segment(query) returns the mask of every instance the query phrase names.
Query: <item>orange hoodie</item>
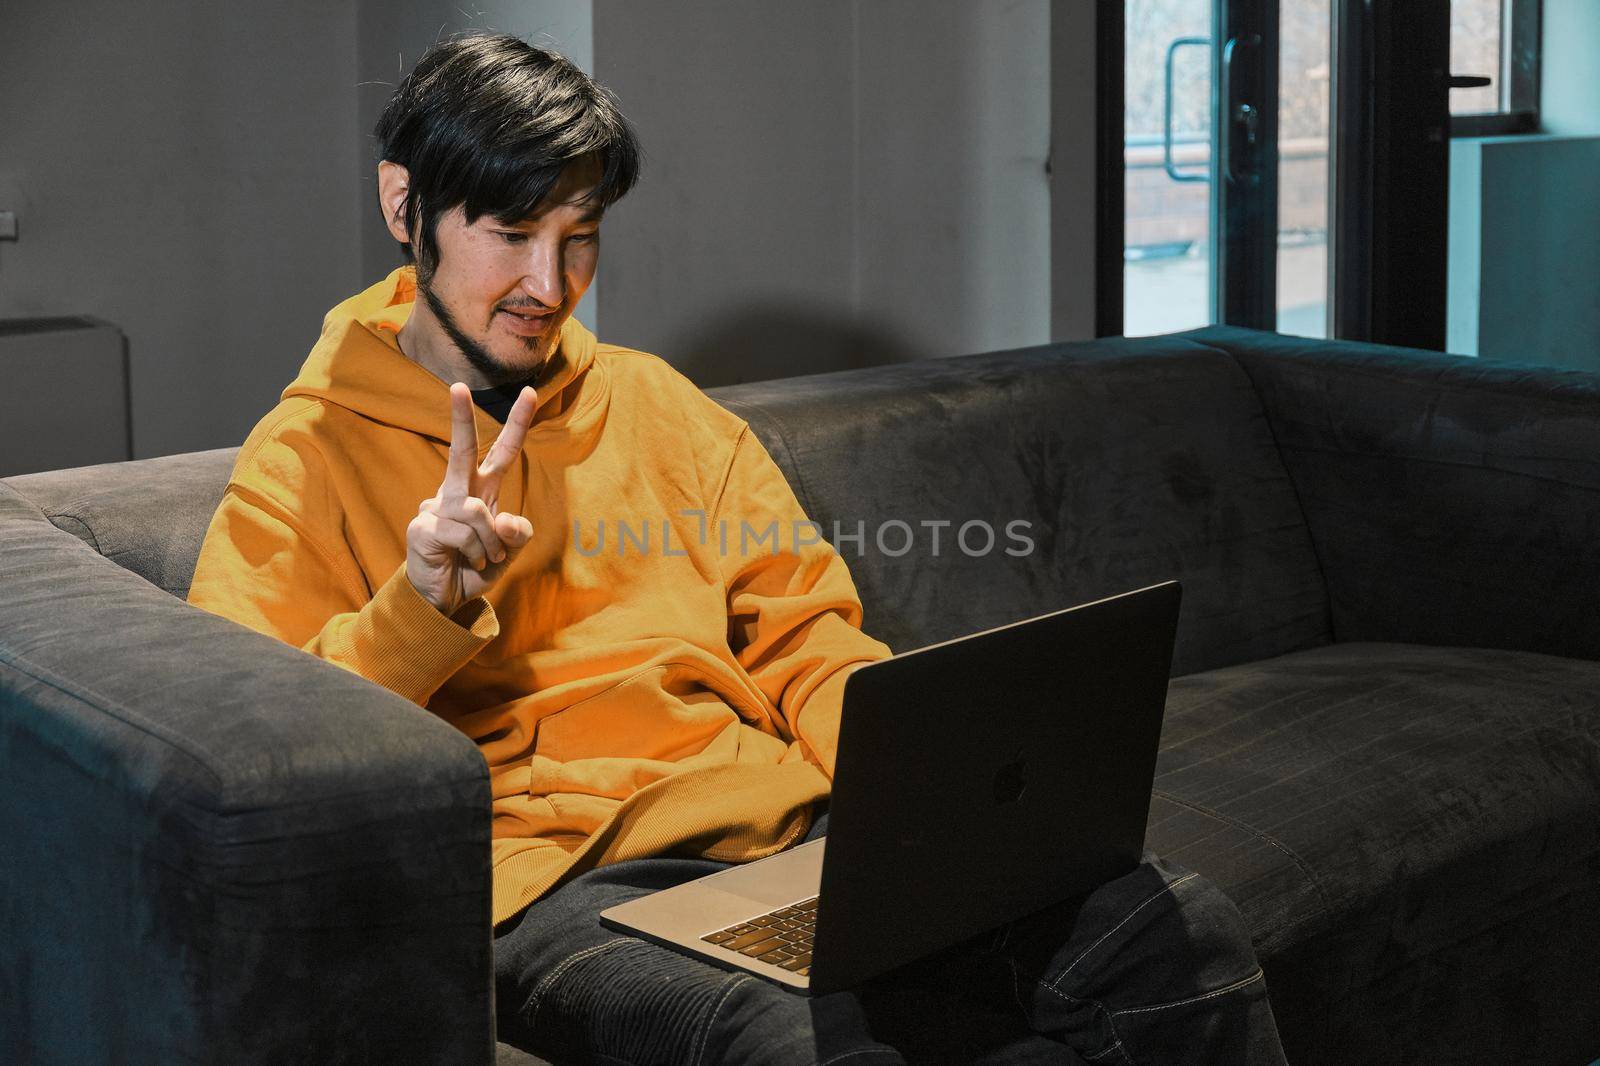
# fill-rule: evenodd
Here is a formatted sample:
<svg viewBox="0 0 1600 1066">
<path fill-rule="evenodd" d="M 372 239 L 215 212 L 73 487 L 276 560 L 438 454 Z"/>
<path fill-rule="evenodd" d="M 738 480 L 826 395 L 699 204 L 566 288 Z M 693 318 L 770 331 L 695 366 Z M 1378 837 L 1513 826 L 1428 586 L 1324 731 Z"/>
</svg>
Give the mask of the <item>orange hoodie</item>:
<svg viewBox="0 0 1600 1066">
<path fill-rule="evenodd" d="M 888 656 L 888 648 L 860 632 L 861 606 L 846 565 L 806 519 L 780 471 L 747 426 L 654 356 L 603 344 L 574 319 L 566 323 L 519 461 L 505 476 L 499 506 L 530 518 L 535 535 L 490 593 L 445 618 L 415 591 L 404 574 L 406 526 L 443 478 L 451 429 L 447 385 L 400 353 L 396 337 L 415 299 L 414 273 L 406 268 L 332 310 L 297 379 L 246 440 L 200 553 L 189 601 L 356 672 L 439 714 L 477 742 L 492 772 L 494 922 L 511 917 L 567 876 L 595 865 L 674 850 L 738 862 L 781 850 L 806 833 L 812 804 L 828 794 L 844 680 L 854 666 Z M 501 426 L 477 410 L 479 446 L 486 453 Z"/>
</svg>

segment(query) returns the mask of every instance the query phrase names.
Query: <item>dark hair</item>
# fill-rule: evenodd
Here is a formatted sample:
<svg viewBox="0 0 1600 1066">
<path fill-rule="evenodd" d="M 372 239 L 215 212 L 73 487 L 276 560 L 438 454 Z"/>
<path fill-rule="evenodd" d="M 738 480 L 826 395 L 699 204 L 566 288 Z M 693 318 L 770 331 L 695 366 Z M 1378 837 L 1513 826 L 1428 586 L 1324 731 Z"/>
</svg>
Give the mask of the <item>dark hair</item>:
<svg viewBox="0 0 1600 1066">
<path fill-rule="evenodd" d="M 405 167 L 410 175 L 404 209 L 407 234 L 420 234 L 420 248 L 403 245 L 425 281 L 437 264 L 436 226 L 441 215 L 460 205 L 469 225 L 486 214 L 509 226 L 533 215 L 567 166 L 590 155 L 600 160 L 603 177 L 588 198 L 604 209 L 626 194 L 637 179 L 641 155 L 637 139 L 611 94 L 564 57 L 506 34 L 473 33 L 448 39 L 429 49 L 397 87 L 375 128 L 382 159 Z"/>
</svg>

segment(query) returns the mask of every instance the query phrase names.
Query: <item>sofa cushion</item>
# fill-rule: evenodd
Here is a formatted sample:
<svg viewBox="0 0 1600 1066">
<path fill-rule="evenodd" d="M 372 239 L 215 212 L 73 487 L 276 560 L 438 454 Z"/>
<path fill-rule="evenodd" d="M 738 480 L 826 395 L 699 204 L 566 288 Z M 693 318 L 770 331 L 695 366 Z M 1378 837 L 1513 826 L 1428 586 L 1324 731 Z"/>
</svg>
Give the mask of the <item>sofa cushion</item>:
<svg viewBox="0 0 1600 1066">
<path fill-rule="evenodd" d="M 1340 644 L 1172 681 L 1148 836 L 1149 847 L 1212 878 L 1239 904 L 1254 932 L 1284 1031 L 1306 1045 L 1290 1061 L 1409 1061 L 1406 1048 L 1483 1045 L 1481 1061 L 1511 1061 L 1515 1040 L 1584 1029 L 1543 1014 L 1589 1003 L 1588 1032 L 1600 1034 L 1600 971 L 1589 954 L 1600 940 L 1600 821 L 1600 664 L 1523 652 L 1381 644 Z M 1503 1032 L 1505 1013 L 1480 1009 L 1487 998 L 1516 1004 L 1525 1032 Z M 1385 1031 L 1367 1023 L 1371 1016 L 1411 1021 L 1408 1032 Z M 1574 973 L 1584 973 L 1589 988 L 1571 988 Z M 1596 1052 L 1570 1048 L 1575 1063 Z"/>
<path fill-rule="evenodd" d="M 186 598 L 202 539 L 223 494 L 237 451 L 236 447 L 129 462 L 106 464 L 18 476 L 4 482 L 31 501 L 58 527 L 74 534 L 103 555 L 180 598 Z"/>
<path fill-rule="evenodd" d="M 838 542 L 865 602 L 865 628 L 900 651 L 1172 578 L 1186 586 L 1173 669 L 1178 674 L 1314 647 L 1330 639 L 1323 583 L 1297 500 L 1251 381 L 1227 353 L 1182 338 L 1109 339 L 715 389 L 712 396 L 748 420 L 782 467 L 808 513 L 828 531 L 866 532 L 865 544 Z M 982 529 L 975 529 L 968 554 L 954 541 L 960 525 L 985 521 L 998 534 L 995 549 L 982 553 Z M 1034 550 L 1011 556 L 1005 528 L 1012 521 L 1026 521 Z M 899 555 L 906 531 L 893 528 L 881 548 L 874 533 L 902 521 L 917 535 L 911 550 Z M 924 521 L 948 521 L 937 555 Z"/>
</svg>

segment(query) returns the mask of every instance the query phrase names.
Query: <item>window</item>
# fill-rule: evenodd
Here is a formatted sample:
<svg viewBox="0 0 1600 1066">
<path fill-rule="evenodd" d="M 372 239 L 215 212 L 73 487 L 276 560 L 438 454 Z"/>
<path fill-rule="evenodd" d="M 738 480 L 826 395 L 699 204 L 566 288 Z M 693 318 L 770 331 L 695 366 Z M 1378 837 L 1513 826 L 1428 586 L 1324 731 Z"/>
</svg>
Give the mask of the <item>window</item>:
<svg viewBox="0 0 1600 1066">
<path fill-rule="evenodd" d="M 1537 131 L 1539 123 L 1540 0 L 1451 0 L 1450 73 L 1459 86 L 1451 88 L 1451 133 L 1456 136 L 1474 136 Z M 1466 78 L 1488 78 L 1488 85 L 1459 85 Z"/>
</svg>

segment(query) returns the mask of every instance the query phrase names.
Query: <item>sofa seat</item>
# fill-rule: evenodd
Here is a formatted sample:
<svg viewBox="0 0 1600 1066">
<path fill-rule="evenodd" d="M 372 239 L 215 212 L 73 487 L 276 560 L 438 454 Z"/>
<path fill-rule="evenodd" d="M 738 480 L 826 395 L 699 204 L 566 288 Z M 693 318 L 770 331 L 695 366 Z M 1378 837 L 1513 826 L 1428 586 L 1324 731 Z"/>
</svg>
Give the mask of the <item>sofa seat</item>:
<svg viewBox="0 0 1600 1066">
<path fill-rule="evenodd" d="M 1323 1060 L 1332 1046 L 1344 1061 L 1410 1062 L 1422 1033 L 1451 1027 L 1466 1035 L 1482 1024 L 1481 996 L 1516 1002 L 1530 1046 L 1559 1026 L 1544 1024 L 1561 1001 L 1600 1002 L 1600 967 L 1592 962 L 1600 921 L 1579 899 L 1600 872 L 1600 663 L 1525 652 L 1380 643 L 1341 643 L 1172 680 L 1147 840 L 1150 848 L 1213 879 L 1238 903 L 1252 929 L 1294 1061 Z M 1410 1019 L 1405 1031 L 1369 1024 L 1373 1017 Z M 1571 989 L 1571 973 L 1586 972 L 1591 989 Z M 1490 1046 L 1504 1046 L 1504 1034 L 1483 1034 Z M 1548 994 L 1553 982 L 1568 985 L 1559 999 Z"/>
</svg>

